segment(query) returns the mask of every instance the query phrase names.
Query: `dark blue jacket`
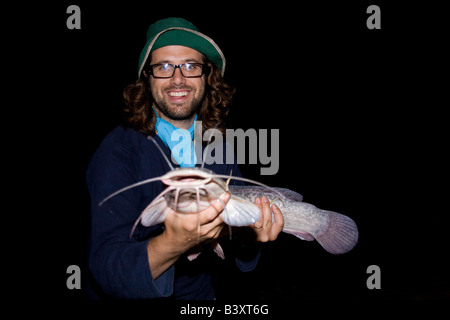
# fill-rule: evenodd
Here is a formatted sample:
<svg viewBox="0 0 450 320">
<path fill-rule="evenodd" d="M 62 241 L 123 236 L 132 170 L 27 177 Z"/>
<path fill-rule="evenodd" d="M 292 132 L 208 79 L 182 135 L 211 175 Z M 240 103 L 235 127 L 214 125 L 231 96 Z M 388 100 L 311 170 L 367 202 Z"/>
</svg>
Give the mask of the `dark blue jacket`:
<svg viewBox="0 0 450 320">
<path fill-rule="evenodd" d="M 169 166 L 154 144 L 143 135 L 135 130 L 116 127 L 103 141 L 91 159 L 87 172 L 87 182 L 91 200 L 91 227 L 89 257 L 89 268 L 95 282 L 96 292 L 92 292 L 91 296 L 133 299 L 148 299 L 169 297 L 173 299 L 214 299 L 214 294 L 210 271 L 214 259 L 221 259 L 211 254 L 202 254 L 191 263 L 183 256 L 171 267 L 154 281 L 152 277 L 147 254 L 147 244 L 150 239 L 162 232 L 163 224 L 149 227 L 138 226 L 132 238 L 128 238 L 133 225 L 142 211 L 163 189 L 162 183 L 158 181 L 128 190 L 112 198 L 99 207 L 99 202 L 107 196 L 123 187 L 148 178 L 160 176 L 169 171 Z M 237 258 L 238 254 L 224 252 L 227 258 L 236 257 L 237 266 L 243 271 L 249 271 L 255 268 L 259 257 L 259 250 L 253 250 L 248 257 Z M 219 174 L 229 175 L 232 170 L 234 176 L 241 176 L 237 164 L 206 164 L 205 167 Z M 170 151 L 156 135 L 155 139 L 170 159 Z"/>
</svg>

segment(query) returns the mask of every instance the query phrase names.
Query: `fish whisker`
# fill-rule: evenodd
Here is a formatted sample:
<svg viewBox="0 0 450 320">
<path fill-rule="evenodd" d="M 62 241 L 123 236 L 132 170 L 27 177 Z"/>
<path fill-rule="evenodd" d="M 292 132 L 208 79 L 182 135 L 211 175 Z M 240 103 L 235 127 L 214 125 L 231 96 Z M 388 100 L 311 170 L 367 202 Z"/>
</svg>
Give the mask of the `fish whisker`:
<svg viewBox="0 0 450 320">
<path fill-rule="evenodd" d="M 230 179 L 235 180 L 246 182 L 258 185 L 262 187 L 264 187 L 275 193 L 281 197 L 284 195 L 274 188 L 271 187 L 267 185 L 254 180 L 241 177 L 224 175 L 218 174 L 212 174 L 211 177 L 214 178 Z"/>
</svg>

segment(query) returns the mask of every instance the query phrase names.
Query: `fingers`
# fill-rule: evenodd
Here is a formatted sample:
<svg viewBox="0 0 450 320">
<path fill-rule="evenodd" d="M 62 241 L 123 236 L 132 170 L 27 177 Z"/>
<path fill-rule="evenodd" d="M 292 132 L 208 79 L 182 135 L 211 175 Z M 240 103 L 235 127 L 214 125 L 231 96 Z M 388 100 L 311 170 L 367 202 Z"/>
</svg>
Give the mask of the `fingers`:
<svg viewBox="0 0 450 320">
<path fill-rule="evenodd" d="M 223 219 L 220 215 L 224 209 L 224 208 L 228 202 L 231 196 L 229 192 L 225 192 L 218 200 L 211 204 L 211 206 L 199 213 L 200 225 L 206 225 L 210 223 L 214 223 L 218 224 L 223 223 Z"/>
<path fill-rule="evenodd" d="M 218 200 L 213 203 L 206 209 L 197 213 L 180 213 L 170 209 L 165 221 L 165 233 L 178 247 L 185 251 L 202 242 L 211 239 L 215 239 L 219 238 L 224 225 L 221 213 L 231 197 L 229 193 L 225 193 Z"/>
<path fill-rule="evenodd" d="M 260 229 L 268 226 L 272 219 L 272 215 L 267 197 L 264 197 L 260 198 L 256 198 L 255 203 L 259 208 L 261 212 L 261 216 L 259 220 L 254 224 L 254 228 Z"/>
<path fill-rule="evenodd" d="M 274 221 L 272 224 L 271 233 L 271 237 L 274 241 L 283 229 L 284 225 L 284 217 L 281 211 L 278 207 L 276 204 L 272 205 L 272 210 L 274 214 Z"/>
<path fill-rule="evenodd" d="M 252 225 L 256 234 L 256 240 L 262 242 L 272 241 L 276 239 L 283 228 L 284 224 L 284 218 L 280 209 L 275 204 L 270 208 L 269 200 L 265 197 L 255 199 L 255 204 L 260 208 L 261 212 L 261 217 L 256 223 Z"/>
<path fill-rule="evenodd" d="M 198 214 L 198 220 L 200 224 L 198 231 L 199 239 L 202 241 L 208 239 L 216 239 L 220 236 L 224 223 L 221 214 L 229 200 L 231 196 L 228 192 L 221 196 L 218 200 L 211 204 L 212 205 Z"/>
</svg>

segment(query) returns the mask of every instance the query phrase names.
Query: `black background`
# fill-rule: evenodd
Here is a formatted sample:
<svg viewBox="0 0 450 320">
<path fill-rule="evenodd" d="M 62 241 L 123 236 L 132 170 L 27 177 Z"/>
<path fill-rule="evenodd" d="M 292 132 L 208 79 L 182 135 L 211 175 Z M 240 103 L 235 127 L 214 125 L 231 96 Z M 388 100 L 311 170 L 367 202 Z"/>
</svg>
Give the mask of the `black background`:
<svg viewBox="0 0 450 320">
<path fill-rule="evenodd" d="M 84 179 L 87 163 L 104 136 L 120 123 L 123 87 L 136 79 L 139 55 L 144 44 L 148 26 L 159 18 L 179 16 L 192 22 L 219 45 L 227 59 L 226 79 L 237 88 L 232 110 L 233 128 L 280 129 L 280 168 L 275 176 L 259 176 L 260 165 L 241 165 L 244 176 L 270 185 L 290 188 L 302 194 L 305 202 L 350 216 L 359 226 L 360 239 L 353 251 L 341 256 L 328 255 L 316 242 L 305 242 L 282 233 L 277 241 L 266 245 L 258 268 L 252 273 L 240 274 L 227 261 L 216 271 L 217 297 L 222 301 L 281 303 L 283 307 L 301 305 L 305 301 L 350 301 L 423 300 L 450 299 L 447 228 L 448 208 L 442 205 L 447 190 L 448 178 L 443 166 L 446 149 L 444 107 L 448 106 L 446 71 L 444 25 L 438 6 L 407 2 L 394 5 L 386 1 L 336 1 L 241 4 L 221 3 L 212 7 L 207 3 L 154 3 L 112 2 L 97 3 L 60 1 L 56 4 L 19 5 L 4 12 L 15 14 L 6 37 L 12 41 L 5 51 L 14 58 L 4 62 L 13 66 L 12 89 L 4 94 L 13 98 L 5 112 L 5 142 L 20 134 L 20 139 L 12 141 L 8 160 L 19 167 L 20 179 L 14 179 L 13 190 L 17 197 L 10 198 L 19 209 L 9 215 L 8 230 L 14 230 L 10 239 L 13 256 L 8 265 L 20 272 L 20 277 L 13 277 L 14 297 L 64 303 L 74 309 L 85 306 L 84 290 L 68 290 L 66 268 L 73 264 L 80 266 L 83 278 L 87 275 L 86 256 L 90 202 Z M 81 31 L 66 28 L 67 8 L 72 3 L 81 7 Z M 366 9 L 372 3 L 381 7 L 381 30 L 368 30 Z M 381 290 L 369 290 L 366 284 L 370 264 L 381 267 Z M 281 75 L 270 72 L 274 64 L 279 64 Z"/>
</svg>

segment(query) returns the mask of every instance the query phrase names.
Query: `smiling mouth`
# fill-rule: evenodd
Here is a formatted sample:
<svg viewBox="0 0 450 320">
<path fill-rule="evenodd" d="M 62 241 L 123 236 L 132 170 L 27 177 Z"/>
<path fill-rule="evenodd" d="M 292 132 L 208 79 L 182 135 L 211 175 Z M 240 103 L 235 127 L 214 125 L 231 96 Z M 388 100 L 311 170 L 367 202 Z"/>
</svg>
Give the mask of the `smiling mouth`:
<svg viewBox="0 0 450 320">
<path fill-rule="evenodd" d="M 188 95 L 188 91 L 170 91 L 172 92 L 168 92 L 168 95 L 172 97 L 184 97 Z"/>
</svg>

